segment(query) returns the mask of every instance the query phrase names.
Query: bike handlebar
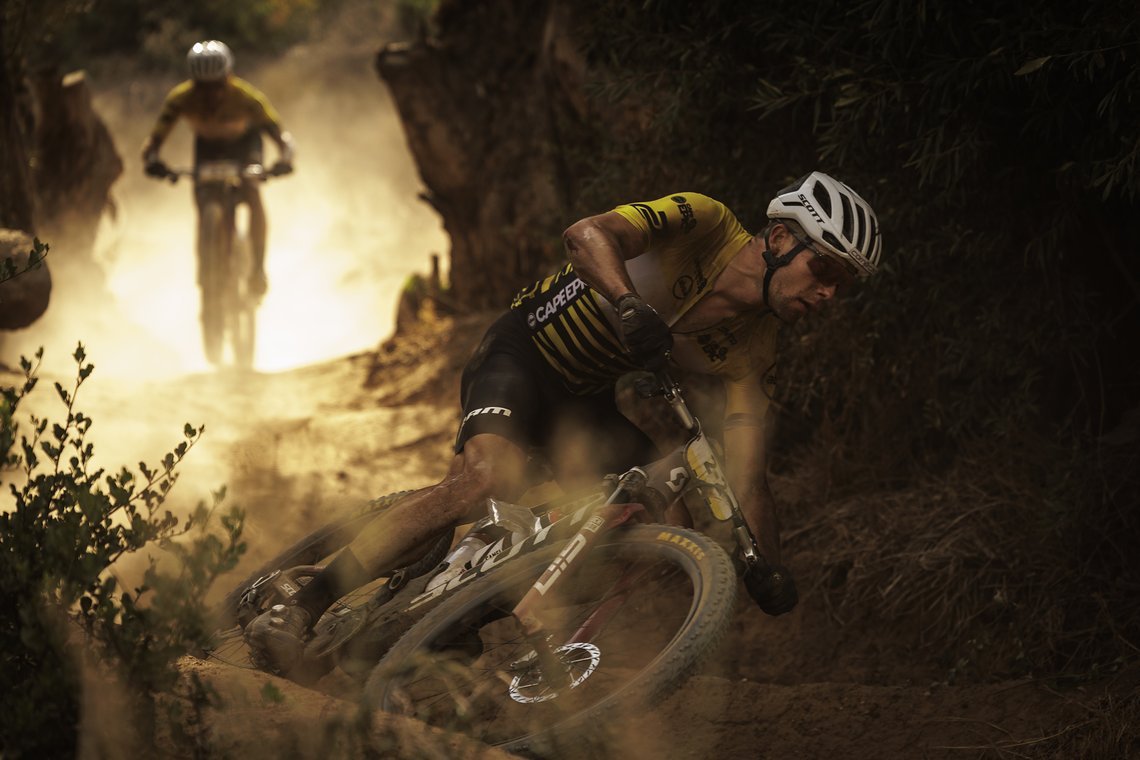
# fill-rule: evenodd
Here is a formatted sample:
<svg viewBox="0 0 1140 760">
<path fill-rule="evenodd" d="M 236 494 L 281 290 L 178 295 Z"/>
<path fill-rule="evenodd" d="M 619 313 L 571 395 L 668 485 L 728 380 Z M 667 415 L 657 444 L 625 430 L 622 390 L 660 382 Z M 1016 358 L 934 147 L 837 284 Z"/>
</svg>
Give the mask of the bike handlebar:
<svg viewBox="0 0 1140 760">
<path fill-rule="evenodd" d="M 182 177 L 189 177 L 199 182 L 224 182 L 250 179 L 263 182 L 267 181 L 271 177 L 283 176 L 289 172 L 272 167 L 268 169 L 263 164 L 253 163 L 244 165 L 239 162 L 229 161 L 202 162 L 196 167 L 189 168 L 183 167 L 167 169 L 165 174 L 157 179 L 165 179 L 175 184 Z"/>
</svg>

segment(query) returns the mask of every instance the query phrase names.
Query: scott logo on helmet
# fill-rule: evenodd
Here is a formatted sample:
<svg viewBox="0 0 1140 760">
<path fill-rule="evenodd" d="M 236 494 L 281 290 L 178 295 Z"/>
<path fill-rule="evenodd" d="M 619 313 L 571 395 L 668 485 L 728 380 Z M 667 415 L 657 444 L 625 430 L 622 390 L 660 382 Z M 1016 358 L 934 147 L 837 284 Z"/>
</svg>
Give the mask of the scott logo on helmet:
<svg viewBox="0 0 1140 760">
<path fill-rule="evenodd" d="M 818 222 L 822 225 L 824 224 L 824 220 L 815 209 L 814 207 L 803 193 L 799 193 L 798 196 L 804 206 L 814 218 Z"/>
</svg>

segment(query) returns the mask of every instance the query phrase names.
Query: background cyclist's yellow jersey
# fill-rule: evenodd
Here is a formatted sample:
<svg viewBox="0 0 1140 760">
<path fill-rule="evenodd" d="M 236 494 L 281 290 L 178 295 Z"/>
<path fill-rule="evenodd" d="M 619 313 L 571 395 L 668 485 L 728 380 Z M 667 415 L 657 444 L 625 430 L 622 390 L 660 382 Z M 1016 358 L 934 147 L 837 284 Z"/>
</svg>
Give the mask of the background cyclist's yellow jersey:
<svg viewBox="0 0 1140 760">
<path fill-rule="evenodd" d="M 712 287 L 731 259 L 752 238 L 726 206 L 707 196 L 686 191 L 653 201 L 618 206 L 614 210 L 645 235 L 647 252 L 625 263 L 636 291 L 653 306 L 669 326 L 675 325 Z M 511 308 L 525 312 L 534 342 L 549 364 L 560 373 L 569 388 L 578 393 L 598 392 L 623 373 L 633 369 L 620 345 L 616 312 L 606 299 L 579 279 L 571 264 L 516 295 Z M 695 341 L 702 351 L 698 366 L 685 367 L 723 378 L 728 394 L 728 412 L 763 417 L 771 396 L 779 320 L 767 309 L 758 309 L 698 330 L 676 334 L 679 340 Z"/>
<path fill-rule="evenodd" d="M 185 118 L 196 136 L 204 139 L 226 141 L 239 139 L 254 129 L 263 129 L 275 136 L 281 133 L 280 118 L 265 96 L 249 83 L 235 76 L 229 76 L 215 98 L 196 85 L 190 79 L 174 87 L 167 96 L 151 135 L 156 144 L 161 144 L 169 134 L 179 118 Z"/>
</svg>

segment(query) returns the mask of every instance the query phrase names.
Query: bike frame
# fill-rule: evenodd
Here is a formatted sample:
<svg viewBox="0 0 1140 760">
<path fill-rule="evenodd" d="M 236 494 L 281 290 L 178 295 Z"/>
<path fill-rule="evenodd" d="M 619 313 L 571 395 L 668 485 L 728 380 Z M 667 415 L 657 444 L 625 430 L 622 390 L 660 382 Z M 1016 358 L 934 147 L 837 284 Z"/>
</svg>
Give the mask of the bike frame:
<svg viewBox="0 0 1140 760">
<path fill-rule="evenodd" d="M 657 374 L 656 381 L 664 397 L 690 436 L 688 441 L 675 452 L 645 469 L 636 466 L 623 475 L 607 500 L 594 511 L 512 611 L 527 635 L 546 649 L 541 611 L 544 598 L 588 555 L 588 549 L 607 531 L 636 517 L 644 517 L 644 507 L 636 501 L 647 492 L 662 494 L 670 502 L 696 492 L 715 520 L 730 524 L 746 568 L 766 565 L 733 491 L 727 481 L 720 458 L 682 397 L 679 385 L 663 372 Z M 573 643 L 587 641 L 592 631 L 602 628 L 608 615 L 605 608 L 615 609 L 616 605 L 608 602 L 594 613 L 571 639 Z M 629 571 L 615 584 L 613 599 L 619 598 L 631 581 Z"/>
<path fill-rule="evenodd" d="M 237 228 L 237 208 L 243 204 L 239 190 L 250 180 L 265 181 L 269 176 L 262 165 L 230 160 L 201 161 L 195 168 L 174 170 L 168 175 L 173 183 L 183 176 L 192 177 L 199 203 L 198 262 L 198 281 L 203 301 L 203 335 L 208 358 L 214 363 L 221 361 L 228 335 L 236 364 L 248 367 L 252 362 L 254 332 L 253 313 L 257 303 L 243 290 L 244 282 L 238 273 L 244 264 L 247 270 L 250 262 L 237 260 L 242 250 L 238 242 L 249 233 Z"/>
<path fill-rule="evenodd" d="M 512 611 L 543 661 L 553 665 L 552 649 L 561 644 L 588 643 L 605 625 L 637 582 L 637 562 L 631 563 L 617 579 L 604 600 L 566 641 L 547 642 L 542 619 L 544 603 L 589 555 L 590 549 L 605 532 L 631 521 L 662 522 L 666 509 L 678 499 L 703 503 L 714 520 L 728 524 L 739 551 L 738 574 L 755 567 L 768 568 L 725 475 L 719 454 L 686 404 L 677 385 L 667 374 L 657 374 L 655 394 L 663 396 L 689 435 L 685 443 L 660 460 L 606 479 L 611 485 L 562 497 L 533 508 L 490 502 L 489 516 L 473 525 L 472 532 L 496 525 L 504 535 L 478 551 L 458 576 L 426 590 L 433 573 L 422 575 L 415 583 L 401 571 L 394 573 L 365 606 L 335 613 L 314 656 L 323 658 L 331 655 L 363 629 L 392 629 L 392 641 L 438 602 L 451 593 L 516 558 L 548 546 L 564 544 L 557 555 Z M 291 597 L 299 588 L 293 576 L 316 573 L 317 567 L 296 567 L 260 578 L 247 591 L 242 603 L 258 609 L 265 600 L 257 598 L 263 593 L 278 599 Z M 557 682 L 559 673 L 551 670 L 550 675 Z M 675 534 L 670 540 L 685 540 Z"/>
</svg>

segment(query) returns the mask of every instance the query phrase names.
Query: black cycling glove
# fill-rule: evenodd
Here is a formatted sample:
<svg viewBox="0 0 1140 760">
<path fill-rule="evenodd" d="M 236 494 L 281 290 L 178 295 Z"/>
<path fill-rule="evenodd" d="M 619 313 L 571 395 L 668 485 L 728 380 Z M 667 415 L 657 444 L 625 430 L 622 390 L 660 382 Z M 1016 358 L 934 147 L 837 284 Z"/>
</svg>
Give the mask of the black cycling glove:
<svg viewBox="0 0 1140 760">
<path fill-rule="evenodd" d="M 798 594 L 793 577 L 788 569 L 779 565 L 773 565 L 766 574 L 759 567 L 752 567 L 744 575 L 745 585 L 751 597 L 765 613 L 776 616 L 790 612 L 798 602 Z"/>
<path fill-rule="evenodd" d="M 145 161 L 144 170 L 148 176 L 160 179 L 164 179 L 170 175 L 170 171 L 166 164 L 158 158 Z"/>
<path fill-rule="evenodd" d="M 668 327 L 655 310 L 637 294 L 631 292 L 620 297 L 615 304 L 620 320 L 621 336 L 631 360 L 640 367 L 654 371 L 662 369 L 665 365 L 668 353 L 673 346 L 673 337 Z"/>
<path fill-rule="evenodd" d="M 293 172 L 293 167 L 291 162 L 279 160 L 270 168 L 269 173 L 273 176 L 278 177 L 287 175 Z"/>
</svg>

